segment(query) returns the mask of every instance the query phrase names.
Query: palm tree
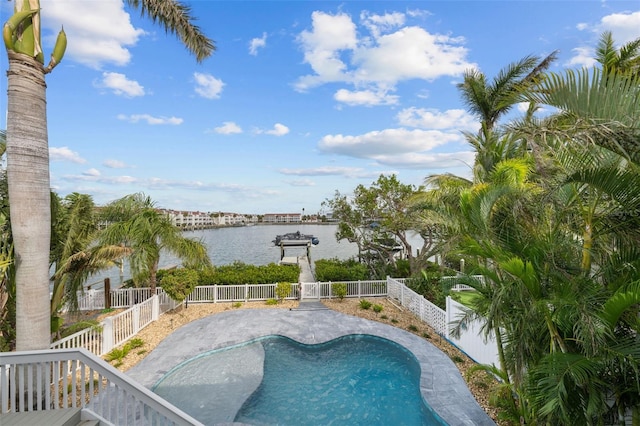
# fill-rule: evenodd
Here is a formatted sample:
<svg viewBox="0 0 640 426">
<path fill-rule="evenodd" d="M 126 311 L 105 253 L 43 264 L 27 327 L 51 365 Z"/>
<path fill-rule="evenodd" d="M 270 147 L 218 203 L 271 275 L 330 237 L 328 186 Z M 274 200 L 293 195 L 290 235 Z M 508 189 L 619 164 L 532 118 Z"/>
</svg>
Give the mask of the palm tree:
<svg viewBox="0 0 640 426">
<path fill-rule="evenodd" d="M 16 270 L 17 350 L 46 349 L 50 343 L 49 322 L 49 278 L 50 214 L 50 195 L 45 76 L 62 59 L 66 45 L 66 35 L 61 30 L 49 64 L 45 69 L 40 40 L 40 9 L 39 0 L 16 0 L 13 14 L 5 24 L 3 36 L 9 60 L 8 82 L 7 143 L 7 157 L 11 221 L 15 247 Z M 215 49 L 213 42 L 206 38 L 192 22 L 189 8 L 175 0 L 126 0 L 127 4 L 140 10 L 154 22 L 158 22 L 169 32 L 175 34 L 195 56 L 199 62 L 208 57 Z"/>
<path fill-rule="evenodd" d="M 463 83 L 458 84 L 464 104 L 471 113 L 479 117 L 482 126 L 480 132 L 487 135 L 493 130 L 499 119 L 512 109 L 514 105 L 522 100 L 522 94 L 534 85 L 541 75 L 555 59 L 558 52 L 554 52 L 542 60 L 534 56 L 528 56 L 515 63 L 511 64 L 504 69 L 489 83 L 485 74 L 476 69 L 465 71 Z"/>
<path fill-rule="evenodd" d="M 512 158 L 520 154 L 526 149 L 526 145 L 513 133 L 504 135 L 495 129 L 499 119 L 505 115 L 518 103 L 524 100 L 523 95 L 533 87 L 539 80 L 543 79 L 543 74 L 555 59 L 557 51 L 543 59 L 533 56 L 528 56 L 505 67 L 490 83 L 484 73 L 476 69 L 471 69 L 465 72 L 463 82 L 458 85 L 463 101 L 468 111 L 479 118 L 481 127 L 477 135 L 468 132 L 464 132 L 466 138 L 476 151 L 476 157 L 474 167 L 474 179 L 483 181 L 493 168 L 501 159 Z M 530 112 L 536 109 L 530 104 Z"/>
<path fill-rule="evenodd" d="M 95 206 L 91 197 L 86 194 L 72 193 L 57 203 L 51 203 L 57 205 L 52 215 L 56 226 L 52 226 L 51 264 L 56 268 L 53 278 L 54 284 L 51 302 L 52 319 L 56 319 L 58 310 L 65 304 L 72 311 L 76 311 L 78 303 L 77 295 L 84 290 L 83 285 L 90 275 L 113 266 L 124 257 L 130 254 L 130 250 L 121 246 L 95 246 L 99 232 L 95 215 Z M 56 194 L 52 192 L 52 200 L 58 199 Z"/>
<path fill-rule="evenodd" d="M 567 201 L 573 207 L 567 210 L 574 213 L 574 232 L 583 241 L 582 268 L 584 274 L 591 274 L 593 253 L 598 253 L 602 256 L 610 256 L 614 247 L 617 254 L 628 253 L 630 247 L 636 247 L 640 241 L 640 219 L 636 213 L 640 208 L 640 129 L 636 118 L 640 110 L 640 77 L 629 78 L 622 74 L 609 74 L 605 80 L 600 70 L 574 72 L 570 70 L 563 75 L 551 74 L 540 86 L 540 90 L 530 95 L 535 102 L 552 106 L 558 109 L 559 113 L 542 121 L 516 122 L 513 126 L 548 151 L 554 153 L 554 159 L 560 167 L 556 179 L 556 189 L 573 194 Z M 601 257 L 598 268 L 603 268 L 608 264 Z"/>
<path fill-rule="evenodd" d="M 169 218 L 157 210 L 150 198 L 141 193 L 124 197 L 111 203 L 105 207 L 102 213 L 104 219 L 110 224 L 101 232 L 98 247 L 119 246 L 127 247 L 131 252 L 129 260 L 135 285 L 149 284 L 150 288 L 153 295 L 156 287 L 156 278 L 161 254 L 166 251 L 172 253 L 189 265 L 194 265 L 200 267 L 206 267 L 210 265 L 210 260 L 207 253 L 206 246 L 199 241 L 183 237 L 181 230 L 172 224 Z"/>
<path fill-rule="evenodd" d="M 640 38 L 631 41 L 617 49 L 611 32 L 607 31 L 602 34 L 596 50 L 596 59 L 602 66 L 605 76 L 612 72 L 622 73 L 636 77 L 640 75 Z"/>
</svg>

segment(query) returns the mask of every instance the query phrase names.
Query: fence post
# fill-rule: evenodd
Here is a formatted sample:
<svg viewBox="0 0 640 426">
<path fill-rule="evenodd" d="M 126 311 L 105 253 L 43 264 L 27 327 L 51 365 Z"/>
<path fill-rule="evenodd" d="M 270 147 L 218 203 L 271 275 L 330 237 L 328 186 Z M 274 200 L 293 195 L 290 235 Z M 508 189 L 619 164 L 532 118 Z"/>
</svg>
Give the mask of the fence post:
<svg viewBox="0 0 640 426">
<path fill-rule="evenodd" d="M 213 288 L 214 293 L 213 298 L 213 303 L 217 303 L 218 289 L 218 285 L 215 285 L 214 283 L 214 290 Z"/>
<path fill-rule="evenodd" d="M 108 317 L 103 320 L 102 325 L 102 354 L 101 355 L 109 352 L 113 349 L 114 345 L 114 336 L 113 321 L 111 317 Z"/>
<path fill-rule="evenodd" d="M 249 290 L 248 292 L 249 285 L 247 284 L 245 284 L 245 289 L 244 293 L 245 297 L 245 303 L 248 302 L 248 296 Z"/>
<path fill-rule="evenodd" d="M 132 324 L 134 335 L 135 333 L 136 335 L 140 328 L 139 326 L 140 322 L 139 320 L 140 312 L 139 305 L 137 304 L 133 306 L 132 315 Z"/>
<path fill-rule="evenodd" d="M 111 301 L 110 290 L 111 292 L 110 285 L 110 279 L 111 278 L 107 277 L 104 280 L 104 308 L 106 309 L 110 309 L 111 307 Z"/>
<path fill-rule="evenodd" d="M 360 298 L 362 293 L 361 292 L 361 283 L 359 279 L 357 283 L 358 294 L 358 298 Z"/>
<path fill-rule="evenodd" d="M 451 320 L 450 315 L 451 317 L 452 311 L 451 300 L 452 300 L 450 296 L 446 296 L 445 315 L 445 328 L 444 337 L 448 339 L 449 339 L 449 332 L 450 334 L 449 328 L 449 324 Z"/>
<path fill-rule="evenodd" d="M 155 321 L 159 319 L 159 313 L 160 309 L 159 302 L 159 295 L 155 295 L 151 297 L 153 298 L 152 302 L 152 314 L 151 312 L 152 317 L 152 321 Z"/>
</svg>

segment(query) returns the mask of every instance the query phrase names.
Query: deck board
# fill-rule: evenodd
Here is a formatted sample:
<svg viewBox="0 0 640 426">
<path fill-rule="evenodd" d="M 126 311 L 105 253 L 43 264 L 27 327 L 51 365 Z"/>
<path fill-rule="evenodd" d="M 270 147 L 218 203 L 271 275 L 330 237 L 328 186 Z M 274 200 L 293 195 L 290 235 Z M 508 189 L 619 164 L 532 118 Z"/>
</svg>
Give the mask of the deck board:
<svg viewBox="0 0 640 426">
<path fill-rule="evenodd" d="M 13 413 L 6 413 L 0 414 L 0 424 L 3 426 L 32 426 L 39 425 L 56 426 L 73 425 L 79 423 L 81 416 L 81 408 L 70 408 L 64 409 L 38 411 L 23 412 Z"/>
</svg>

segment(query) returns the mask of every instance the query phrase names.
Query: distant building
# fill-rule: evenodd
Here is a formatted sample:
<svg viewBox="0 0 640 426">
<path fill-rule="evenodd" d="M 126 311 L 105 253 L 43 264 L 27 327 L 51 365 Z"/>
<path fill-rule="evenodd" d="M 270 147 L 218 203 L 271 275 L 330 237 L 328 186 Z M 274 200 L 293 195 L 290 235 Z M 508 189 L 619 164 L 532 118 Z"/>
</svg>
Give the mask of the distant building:
<svg viewBox="0 0 640 426">
<path fill-rule="evenodd" d="M 161 211 L 167 215 L 174 225 L 182 229 L 201 229 L 213 227 L 215 223 L 210 213 L 195 211 L 181 211 L 162 209 Z"/>
<path fill-rule="evenodd" d="M 300 223 L 302 218 L 301 213 L 268 213 L 263 216 L 263 223 Z"/>
</svg>

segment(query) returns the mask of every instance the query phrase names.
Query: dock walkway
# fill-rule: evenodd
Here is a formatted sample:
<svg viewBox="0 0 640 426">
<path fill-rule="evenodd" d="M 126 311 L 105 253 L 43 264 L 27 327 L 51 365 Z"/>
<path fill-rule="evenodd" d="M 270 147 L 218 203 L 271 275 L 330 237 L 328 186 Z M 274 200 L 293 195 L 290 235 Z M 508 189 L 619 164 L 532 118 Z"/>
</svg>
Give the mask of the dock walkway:
<svg viewBox="0 0 640 426">
<path fill-rule="evenodd" d="M 300 273 L 298 282 L 303 283 L 315 282 L 316 280 L 310 264 L 306 256 L 298 256 L 298 264 L 300 267 Z"/>
</svg>

